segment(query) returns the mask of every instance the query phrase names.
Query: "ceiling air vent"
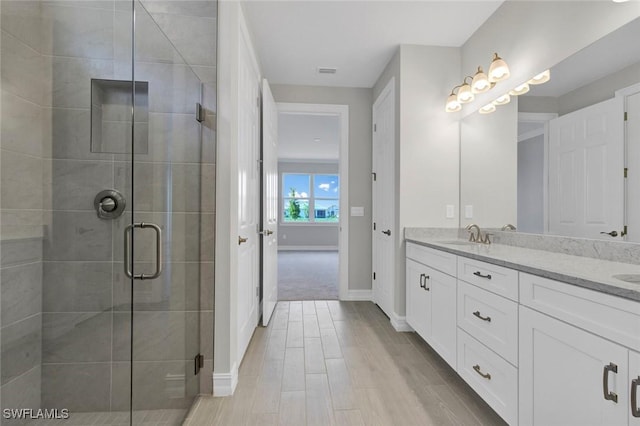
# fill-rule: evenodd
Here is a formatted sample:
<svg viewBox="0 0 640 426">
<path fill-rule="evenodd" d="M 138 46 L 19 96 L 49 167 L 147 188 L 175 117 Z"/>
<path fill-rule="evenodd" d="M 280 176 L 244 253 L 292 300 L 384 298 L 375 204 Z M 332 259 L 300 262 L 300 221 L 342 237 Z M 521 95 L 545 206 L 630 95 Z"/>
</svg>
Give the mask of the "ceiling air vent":
<svg viewBox="0 0 640 426">
<path fill-rule="evenodd" d="M 334 74 L 338 71 L 337 70 L 336 68 L 326 67 L 319 67 L 318 69 L 318 73 L 321 74 Z"/>
</svg>

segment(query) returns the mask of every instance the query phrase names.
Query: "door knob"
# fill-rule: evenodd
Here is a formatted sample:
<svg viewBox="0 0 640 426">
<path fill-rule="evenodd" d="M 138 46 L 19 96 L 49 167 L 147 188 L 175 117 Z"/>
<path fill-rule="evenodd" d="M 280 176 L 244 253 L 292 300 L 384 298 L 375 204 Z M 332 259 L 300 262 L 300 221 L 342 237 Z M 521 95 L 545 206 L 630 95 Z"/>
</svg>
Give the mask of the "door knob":
<svg viewBox="0 0 640 426">
<path fill-rule="evenodd" d="M 612 237 L 617 237 L 618 235 L 617 231 L 613 230 L 615 231 L 607 232 L 600 232 L 600 234 L 606 234 L 611 236 Z"/>
<path fill-rule="evenodd" d="M 385 230 L 387 231 L 382 231 L 382 233 L 388 236 L 389 236 L 391 235 L 391 231 L 389 230 Z"/>
<path fill-rule="evenodd" d="M 274 232 L 268 229 L 258 232 L 262 235 L 267 236 L 274 234 L 272 233 Z"/>
<path fill-rule="evenodd" d="M 238 243 L 239 245 L 243 243 L 246 243 L 248 240 L 248 238 L 244 238 L 240 236 L 238 238 Z"/>
</svg>

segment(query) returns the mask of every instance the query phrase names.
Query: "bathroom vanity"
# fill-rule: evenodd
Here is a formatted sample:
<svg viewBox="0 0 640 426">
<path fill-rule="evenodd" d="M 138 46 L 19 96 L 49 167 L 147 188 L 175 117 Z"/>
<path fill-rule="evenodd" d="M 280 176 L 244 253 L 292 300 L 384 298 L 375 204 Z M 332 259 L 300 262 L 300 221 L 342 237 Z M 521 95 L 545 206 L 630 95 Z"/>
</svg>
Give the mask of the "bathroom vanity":
<svg viewBox="0 0 640 426">
<path fill-rule="evenodd" d="M 455 238 L 429 235 L 422 230 L 409 228 L 405 230 L 406 248 L 406 321 L 507 423 L 514 425 L 640 425 L 640 281 L 640 265 L 501 244 L 478 244 Z"/>
</svg>

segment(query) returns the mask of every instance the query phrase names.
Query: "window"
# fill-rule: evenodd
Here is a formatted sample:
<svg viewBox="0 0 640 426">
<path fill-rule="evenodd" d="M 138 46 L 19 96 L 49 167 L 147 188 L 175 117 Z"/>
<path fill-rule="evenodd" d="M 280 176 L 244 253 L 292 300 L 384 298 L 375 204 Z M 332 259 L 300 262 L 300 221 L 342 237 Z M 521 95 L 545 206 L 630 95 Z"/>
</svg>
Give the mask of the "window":
<svg viewBox="0 0 640 426">
<path fill-rule="evenodd" d="M 337 223 L 339 219 L 339 179 L 338 175 L 320 174 L 283 173 L 282 178 L 282 200 L 283 204 L 282 221 L 286 223 Z"/>
</svg>

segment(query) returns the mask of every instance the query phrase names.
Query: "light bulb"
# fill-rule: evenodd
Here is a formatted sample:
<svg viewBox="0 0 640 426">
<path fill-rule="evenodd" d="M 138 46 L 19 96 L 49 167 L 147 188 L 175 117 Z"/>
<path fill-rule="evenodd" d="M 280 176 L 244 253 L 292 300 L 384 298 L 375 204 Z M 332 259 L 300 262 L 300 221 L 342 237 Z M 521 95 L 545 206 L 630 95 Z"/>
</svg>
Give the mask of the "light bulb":
<svg viewBox="0 0 640 426">
<path fill-rule="evenodd" d="M 524 83 L 518 86 L 517 86 L 508 93 L 513 96 L 518 96 L 526 93 L 529 92 L 530 88 L 528 83 Z"/>
<path fill-rule="evenodd" d="M 491 64 L 489 70 L 488 78 L 490 82 L 497 82 L 502 81 L 510 77 L 510 71 L 508 66 L 506 62 L 495 53 Z"/>
<path fill-rule="evenodd" d="M 509 103 L 510 102 L 510 98 L 509 94 L 505 94 L 495 99 L 492 103 L 495 105 L 504 105 Z"/>
<path fill-rule="evenodd" d="M 477 94 L 486 92 L 491 89 L 491 84 L 488 79 L 487 75 L 483 72 L 482 68 L 479 66 L 477 71 L 472 80 L 471 86 L 472 92 Z"/>
<path fill-rule="evenodd" d="M 535 76 L 530 80 L 529 79 L 528 84 L 536 85 L 538 84 L 542 84 L 548 82 L 550 79 L 550 70 L 546 70 L 541 73 Z"/>
<path fill-rule="evenodd" d="M 493 112 L 496 111 L 496 106 L 491 103 L 490 103 L 481 108 L 480 107 L 479 113 L 482 114 L 488 114 Z"/>
<path fill-rule="evenodd" d="M 452 92 L 449 96 L 446 103 L 446 109 L 445 107 L 446 112 L 455 112 L 459 111 L 463 108 L 462 107 L 461 103 L 457 100 L 457 96 Z"/>
<path fill-rule="evenodd" d="M 475 97 L 473 93 L 472 94 L 471 86 L 467 83 L 465 82 L 460 88 L 458 91 L 457 98 L 458 102 L 463 103 L 461 104 L 468 103 L 472 101 L 473 101 Z"/>
</svg>

